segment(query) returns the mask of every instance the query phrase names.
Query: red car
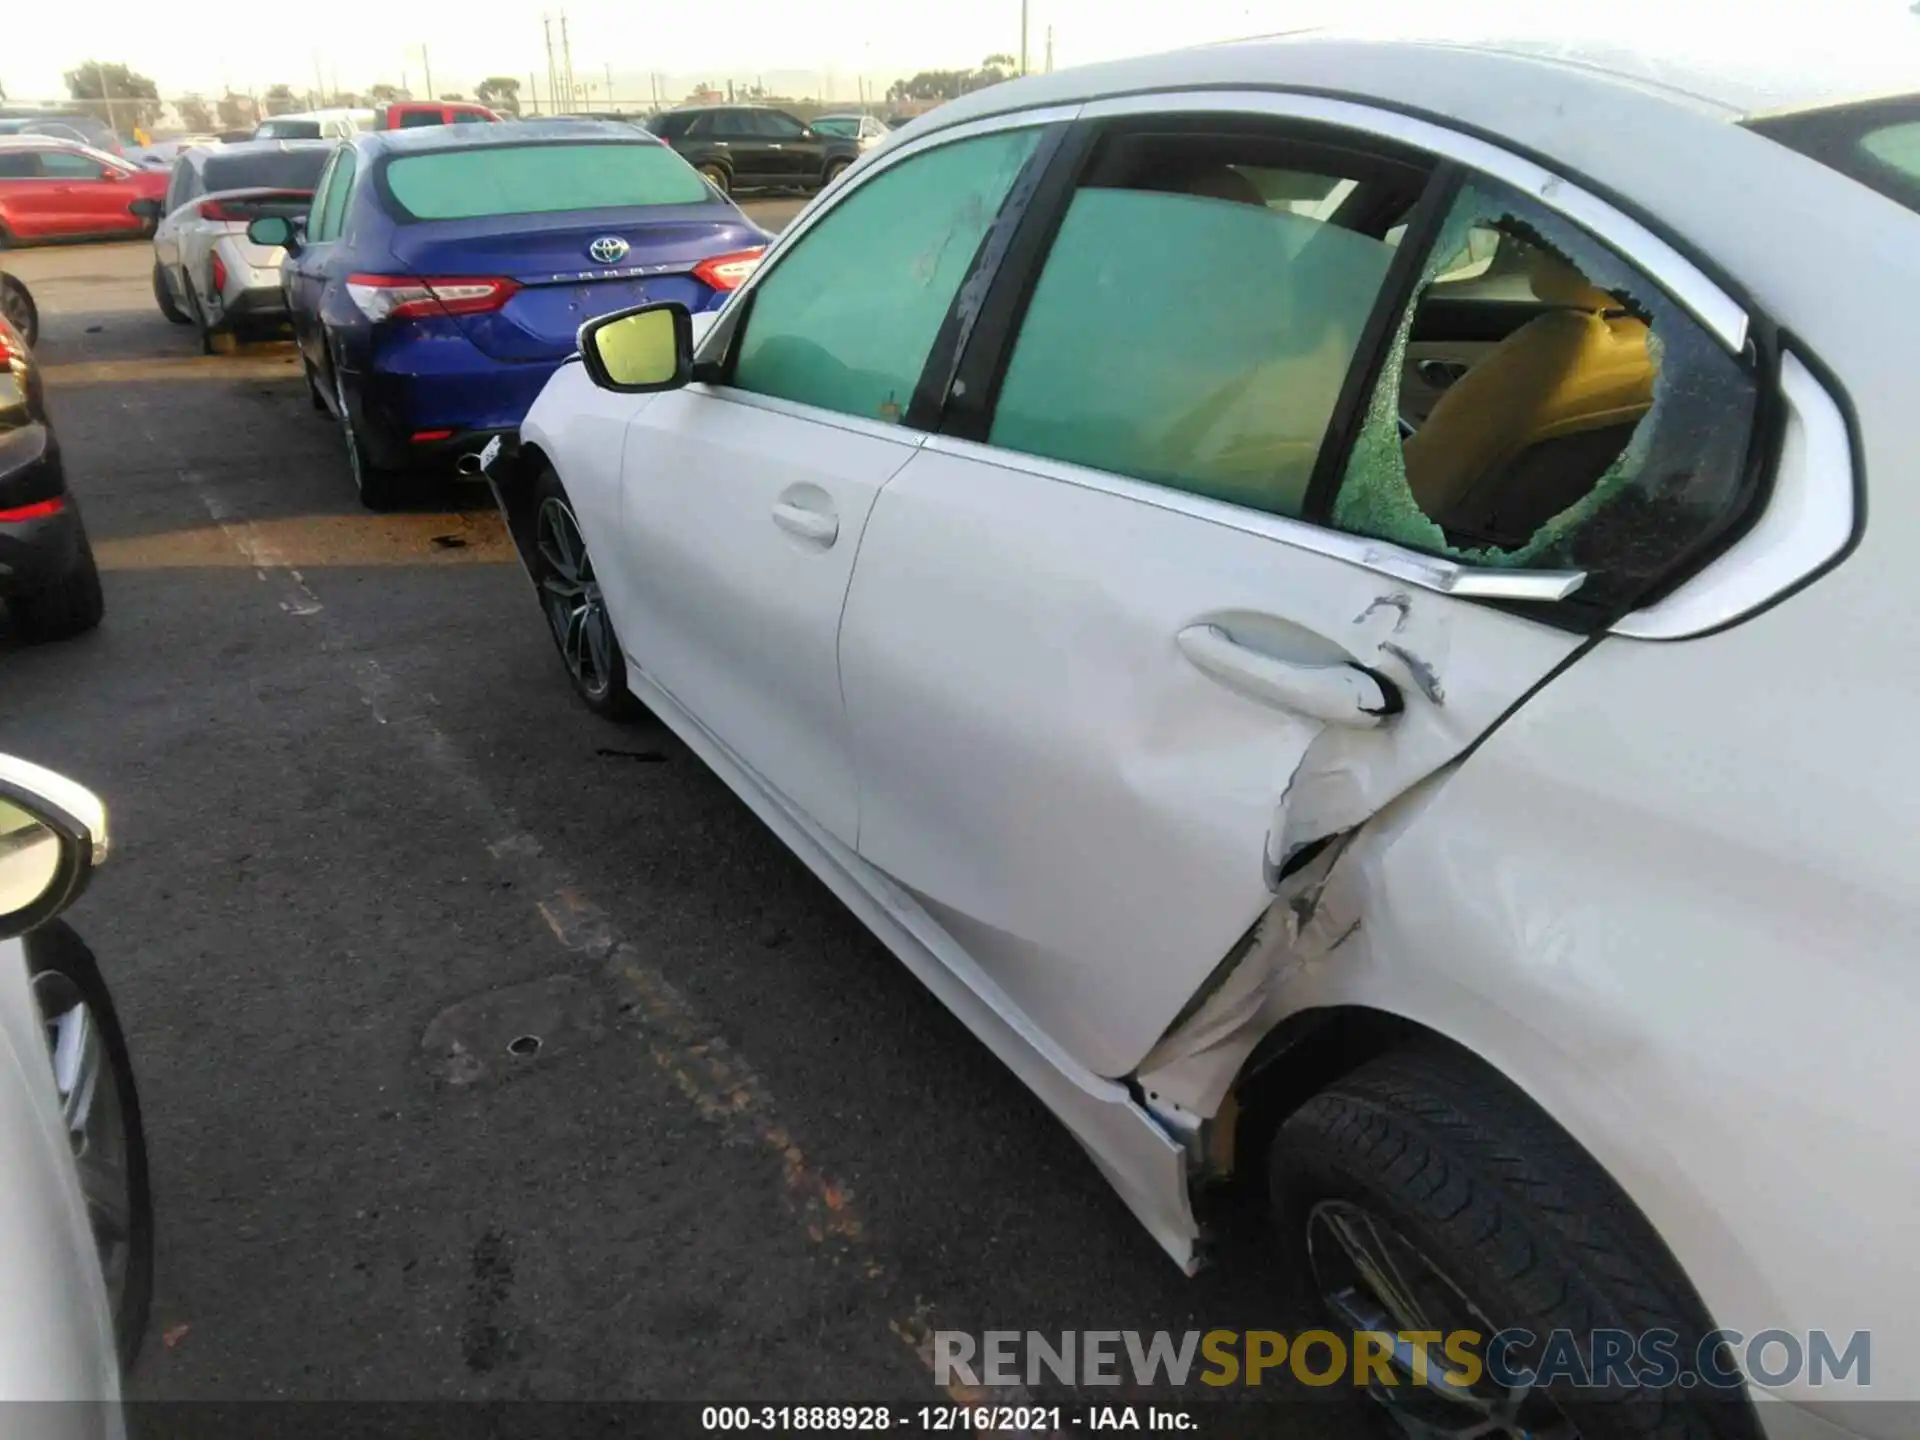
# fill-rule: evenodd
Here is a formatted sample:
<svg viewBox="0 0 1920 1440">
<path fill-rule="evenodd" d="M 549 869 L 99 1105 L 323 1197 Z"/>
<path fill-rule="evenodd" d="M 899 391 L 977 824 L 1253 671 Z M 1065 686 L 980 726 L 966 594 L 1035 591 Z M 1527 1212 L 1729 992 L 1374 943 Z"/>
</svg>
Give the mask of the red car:
<svg viewBox="0 0 1920 1440">
<path fill-rule="evenodd" d="M 164 171 L 148 170 L 82 144 L 41 135 L 0 137 L 0 245 L 62 239 L 136 237 L 152 234 L 153 220 L 134 214 L 130 207 L 139 199 L 163 200 L 170 176 Z"/>
<path fill-rule="evenodd" d="M 387 130 L 467 123 L 499 123 L 502 117 L 488 107 L 468 102 L 436 101 L 393 101 L 376 106 L 374 129 Z"/>
</svg>

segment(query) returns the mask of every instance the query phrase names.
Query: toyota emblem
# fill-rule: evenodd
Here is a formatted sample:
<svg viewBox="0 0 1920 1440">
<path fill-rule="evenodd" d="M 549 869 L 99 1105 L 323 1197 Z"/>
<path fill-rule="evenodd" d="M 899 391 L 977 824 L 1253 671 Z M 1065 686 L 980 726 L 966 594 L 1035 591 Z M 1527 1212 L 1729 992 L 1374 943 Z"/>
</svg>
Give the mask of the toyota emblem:
<svg viewBox="0 0 1920 1440">
<path fill-rule="evenodd" d="M 591 259 L 603 265 L 610 265 L 618 262 L 628 254 L 630 247 L 626 240 L 617 236 L 606 236 L 595 239 L 588 247 L 588 253 Z"/>
</svg>

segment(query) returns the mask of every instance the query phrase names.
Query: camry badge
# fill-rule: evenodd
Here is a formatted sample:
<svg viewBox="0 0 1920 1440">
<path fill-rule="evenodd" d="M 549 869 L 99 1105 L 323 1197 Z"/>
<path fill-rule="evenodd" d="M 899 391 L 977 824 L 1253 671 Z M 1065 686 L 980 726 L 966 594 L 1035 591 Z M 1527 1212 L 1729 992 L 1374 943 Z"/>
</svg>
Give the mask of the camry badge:
<svg viewBox="0 0 1920 1440">
<path fill-rule="evenodd" d="M 596 239 L 588 246 L 588 253 L 591 259 L 603 265 L 608 265 L 616 263 L 628 254 L 630 247 L 626 240 L 617 236 L 605 236 Z"/>
</svg>

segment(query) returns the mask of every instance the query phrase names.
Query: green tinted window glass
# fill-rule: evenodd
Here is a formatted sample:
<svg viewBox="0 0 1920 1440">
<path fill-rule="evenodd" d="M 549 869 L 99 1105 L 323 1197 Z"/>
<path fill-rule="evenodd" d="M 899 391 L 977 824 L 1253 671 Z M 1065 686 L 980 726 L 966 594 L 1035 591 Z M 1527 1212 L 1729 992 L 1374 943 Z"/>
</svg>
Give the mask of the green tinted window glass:
<svg viewBox="0 0 1920 1440">
<path fill-rule="evenodd" d="M 330 185 L 326 211 L 323 217 L 324 234 L 321 238 L 328 240 L 338 238 L 342 231 L 346 212 L 357 168 L 357 155 L 352 149 L 342 149 Z"/>
<path fill-rule="evenodd" d="M 388 188 L 409 219 L 436 220 L 623 207 L 702 204 L 713 198 L 705 182 L 674 152 L 658 143 L 638 142 L 502 146 L 398 156 L 389 163 L 386 174 Z"/>
<path fill-rule="evenodd" d="M 1022 130 L 948 144 L 896 165 L 855 190 L 831 210 L 761 282 L 754 293 L 732 381 L 737 388 L 873 419 L 896 422 L 904 413 L 939 326 L 1003 200 L 1037 142 L 1037 130 Z"/>
<path fill-rule="evenodd" d="M 1085 465 L 1280 514 L 1297 515 L 1338 394 L 1393 253 L 1386 243 L 1285 208 L 1173 193 L 1095 188 L 1075 196 L 1038 283 L 997 403 L 990 441 L 994 445 Z"/>
<path fill-rule="evenodd" d="M 1861 138 L 1861 147 L 1877 161 L 1900 172 L 1910 179 L 1920 180 L 1920 122 L 1909 122 L 1876 130 Z"/>
</svg>

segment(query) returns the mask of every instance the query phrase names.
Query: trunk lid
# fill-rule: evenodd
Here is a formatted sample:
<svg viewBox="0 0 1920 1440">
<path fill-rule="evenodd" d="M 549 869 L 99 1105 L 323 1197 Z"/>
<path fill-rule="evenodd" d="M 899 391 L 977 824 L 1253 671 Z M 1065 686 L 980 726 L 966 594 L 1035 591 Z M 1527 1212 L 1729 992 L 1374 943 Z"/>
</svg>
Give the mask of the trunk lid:
<svg viewBox="0 0 1920 1440">
<path fill-rule="evenodd" d="M 725 202 L 619 211 L 571 212 L 415 222 L 396 227 L 392 247 L 396 272 L 421 277 L 507 277 L 520 287 L 499 311 L 456 316 L 465 336 L 488 357 L 504 361 L 558 360 L 573 352 L 579 325 L 595 316 L 642 303 L 677 301 L 697 312 L 714 292 L 691 274 L 694 266 L 708 257 L 767 244 L 771 238 Z M 589 249 L 602 241 L 617 242 L 601 247 L 602 256 L 627 247 L 612 260 L 596 259 Z"/>
</svg>

